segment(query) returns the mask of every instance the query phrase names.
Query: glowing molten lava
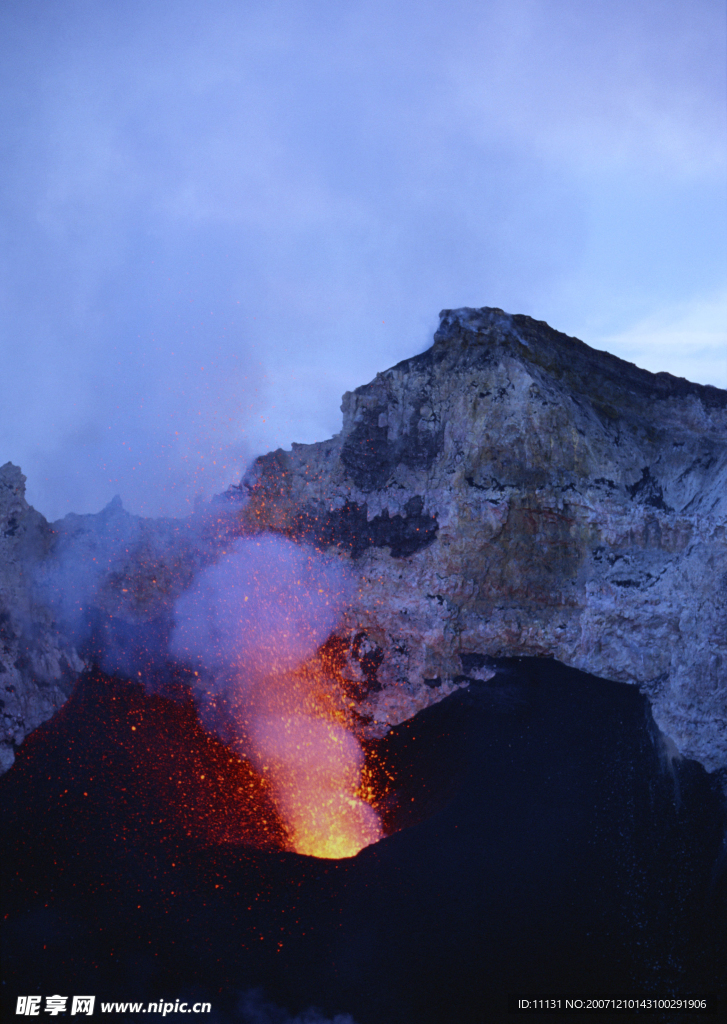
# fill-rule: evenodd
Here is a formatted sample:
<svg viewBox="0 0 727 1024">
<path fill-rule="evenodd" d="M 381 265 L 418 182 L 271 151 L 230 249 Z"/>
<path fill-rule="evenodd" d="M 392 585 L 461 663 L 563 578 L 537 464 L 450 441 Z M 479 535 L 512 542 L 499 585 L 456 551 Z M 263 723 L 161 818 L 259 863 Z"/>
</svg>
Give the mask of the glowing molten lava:
<svg viewBox="0 0 727 1024">
<path fill-rule="evenodd" d="M 253 764 L 264 784 L 261 790 L 272 798 L 287 835 L 286 847 L 299 853 L 326 858 L 351 857 L 384 835 L 366 780 L 365 756 L 355 734 L 355 684 L 344 676 L 334 633 L 348 600 L 349 583 L 339 564 L 314 549 L 275 535 L 238 537 L 218 561 L 202 570 L 191 587 L 175 603 L 175 627 L 170 640 L 170 653 L 193 668 L 203 721 Z M 261 803 L 259 818 L 266 824 Z"/>
<path fill-rule="evenodd" d="M 344 683 L 326 656 L 320 651 L 296 672 L 276 674 L 266 679 L 246 706 L 245 746 L 258 771 L 270 786 L 270 792 L 287 833 L 289 849 L 301 854 L 323 858 L 337 859 L 355 856 L 360 850 L 382 838 L 384 834 L 378 813 L 372 805 L 374 794 L 367 775 L 364 752 L 353 731 L 352 708 Z"/>
<path fill-rule="evenodd" d="M 364 765 L 364 754 L 355 736 L 339 723 L 300 715 L 280 718 L 266 718 L 256 721 L 253 731 L 253 745 L 263 770 L 270 779 L 278 810 L 288 830 L 290 845 L 295 852 L 321 858 L 339 859 L 354 856 L 363 848 L 379 840 L 383 834 L 378 814 L 362 797 L 362 772 Z"/>
</svg>

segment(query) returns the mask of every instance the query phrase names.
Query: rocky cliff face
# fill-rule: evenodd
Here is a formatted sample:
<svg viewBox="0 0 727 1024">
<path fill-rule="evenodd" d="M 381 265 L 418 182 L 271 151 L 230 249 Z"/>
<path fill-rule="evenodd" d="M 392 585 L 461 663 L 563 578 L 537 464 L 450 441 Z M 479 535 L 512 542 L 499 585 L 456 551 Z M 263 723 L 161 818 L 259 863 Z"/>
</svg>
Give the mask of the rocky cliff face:
<svg viewBox="0 0 727 1024">
<path fill-rule="evenodd" d="M 17 467 L 8 463 L 0 468 L 0 707 L 2 711 L 2 727 L 0 733 L 0 771 L 6 771 L 14 761 L 14 748 L 21 743 L 25 736 L 53 714 L 66 700 L 78 674 L 85 667 L 72 644 L 57 632 L 53 616 L 47 606 L 35 599 L 32 585 L 35 567 L 45 559 L 53 543 L 53 532 L 43 517 L 29 506 L 24 497 L 25 478 Z"/>
<path fill-rule="evenodd" d="M 230 489 L 195 528 L 134 520 L 119 508 L 54 524 L 55 535 L 21 498 L 19 470 L 5 468 L 8 524 L 16 506 L 37 560 L 62 536 L 75 535 L 80 557 L 89 558 L 105 517 L 134 542 L 100 581 L 94 600 L 99 610 L 133 624 L 154 621 L 162 635 L 170 624 L 172 603 L 200 565 L 213 560 L 231 534 L 272 531 L 305 541 L 348 564 L 357 590 L 336 638 L 339 672 L 357 701 L 361 733 L 374 736 L 471 679 L 492 676 L 491 658 L 511 656 L 551 657 L 604 678 L 636 684 L 649 695 L 656 721 L 682 754 L 700 760 L 710 771 L 727 767 L 727 392 L 639 369 L 531 319 L 490 308 L 443 311 L 433 347 L 343 397 L 343 431 L 330 440 L 258 458 L 243 483 Z M 13 724 L 15 741 L 57 707 L 64 693 L 58 679 L 79 667 L 77 657 L 52 630 L 48 612 L 29 609 L 20 533 L 5 525 L 2 599 L 11 621 L 5 664 L 16 693 L 5 709 Z M 11 610 L 15 603 L 37 627 L 35 641 Z M 17 697 L 24 685 L 29 710 L 26 719 Z"/>
<path fill-rule="evenodd" d="M 431 349 L 378 375 L 372 382 L 343 397 L 343 432 L 329 441 L 259 458 L 244 486 L 251 493 L 245 519 L 337 549 L 354 564 L 360 590 L 349 621 L 377 651 L 379 691 L 367 695 L 368 712 L 378 721 L 398 721 L 440 692 L 486 670 L 491 656 L 544 656 L 612 680 L 636 683 L 650 696 L 657 723 L 682 752 L 714 770 L 727 762 L 727 393 L 662 374 L 653 375 L 524 316 L 509 316 L 497 308 L 445 310 Z"/>
</svg>

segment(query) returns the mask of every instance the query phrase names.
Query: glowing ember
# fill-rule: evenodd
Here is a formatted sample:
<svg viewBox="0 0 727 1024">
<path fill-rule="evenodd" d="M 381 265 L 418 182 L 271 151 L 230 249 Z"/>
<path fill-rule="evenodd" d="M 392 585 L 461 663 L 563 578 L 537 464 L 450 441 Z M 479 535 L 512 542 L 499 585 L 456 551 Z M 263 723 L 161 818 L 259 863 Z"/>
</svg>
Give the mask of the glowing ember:
<svg viewBox="0 0 727 1024">
<path fill-rule="evenodd" d="M 288 829 L 291 847 L 295 852 L 321 858 L 337 859 L 355 856 L 360 850 L 382 838 L 383 833 L 377 812 L 361 796 L 364 754 L 356 738 L 341 724 L 299 715 L 294 717 L 260 719 L 254 724 L 253 743 L 261 770 L 269 775 L 279 812 Z"/>
<path fill-rule="evenodd" d="M 204 569 L 175 605 L 175 628 L 170 641 L 170 652 L 194 669 L 202 721 L 232 745 L 243 758 L 249 758 L 265 784 L 260 791 L 271 795 L 287 835 L 287 847 L 299 853 L 326 858 L 351 857 L 384 835 L 365 785 L 365 756 L 354 732 L 354 706 L 349 685 L 336 663 L 336 644 L 330 641 L 348 600 L 349 583 L 340 565 L 313 549 L 279 537 L 261 535 L 236 539 L 220 561 Z"/>
</svg>

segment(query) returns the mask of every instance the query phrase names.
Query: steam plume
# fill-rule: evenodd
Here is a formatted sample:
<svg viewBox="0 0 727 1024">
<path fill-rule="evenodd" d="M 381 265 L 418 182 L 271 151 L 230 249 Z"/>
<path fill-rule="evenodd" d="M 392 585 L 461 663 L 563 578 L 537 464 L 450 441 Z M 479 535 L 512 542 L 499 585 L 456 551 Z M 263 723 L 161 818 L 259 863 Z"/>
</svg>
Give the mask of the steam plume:
<svg viewBox="0 0 727 1024">
<path fill-rule="evenodd" d="M 364 757 L 360 744 L 347 726 L 346 714 L 335 685 L 321 669 L 307 664 L 335 627 L 345 604 L 348 588 L 341 570 L 312 549 L 272 536 L 238 539 L 220 562 L 202 571 L 192 587 L 177 600 L 170 650 L 174 656 L 197 666 L 203 718 L 229 742 L 249 756 L 260 772 L 271 780 L 279 812 L 287 827 L 291 847 L 300 853 L 329 857 L 351 856 L 382 836 L 377 814 L 359 795 Z"/>
<path fill-rule="evenodd" d="M 189 670 L 202 723 L 249 760 L 269 782 L 292 849 L 302 853 L 332 857 L 350 856 L 382 836 L 377 814 L 361 797 L 364 755 L 351 727 L 351 714 L 345 696 L 317 653 L 334 631 L 349 598 L 349 583 L 339 563 L 310 548 L 273 535 L 240 538 L 235 509 L 211 505 L 186 520 L 145 520 L 128 514 L 117 500 L 96 516 L 70 516 L 55 525 L 53 554 L 41 563 L 36 581 L 41 595 L 85 658 L 109 673 L 140 680 L 151 690 L 164 687 L 174 663 Z"/>
<path fill-rule="evenodd" d="M 269 534 L 254 538 L 241 538 L 234 541 L 218 563 L 202 571 L 191 588 L 177 600 L 175 608 L 175 627 L 170 640 L 170 652 L 177 657 L 194 662 L 213 672 L 216 683 L 229 695 L 268 676 L 293 670 L 306 660 L 329 635 L 341 614 L 347 591 L 346 582 L 340 570 L 313 550 Z M 228 678 L 233 671 L 234 683 Z"/>
</svg>

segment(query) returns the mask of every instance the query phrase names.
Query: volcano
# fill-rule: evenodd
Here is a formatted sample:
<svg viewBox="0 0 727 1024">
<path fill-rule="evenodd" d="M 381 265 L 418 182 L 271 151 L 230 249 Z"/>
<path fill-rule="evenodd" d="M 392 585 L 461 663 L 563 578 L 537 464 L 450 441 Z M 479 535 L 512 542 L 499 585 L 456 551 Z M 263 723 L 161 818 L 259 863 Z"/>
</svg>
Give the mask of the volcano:
<svg viewBox="0 0 727 1024">
<path fill-rule="evenodd" d="M 727 814 L 727 589 L 727 393 L 631 366 L 531 319 L 489 308 L 445 310 L 433 346 L 344 397 L 342 433 L 327 441 L 261 456 L 243 480 L 186 520 L 142 520 L 115 501 L 100 513 L 48 523 L 24 501 L 23 476 L 10 463 L 0 470 L 4 764 L 11 766 L 0 781 L 4 831 L 4 998 L 11 1015 L 31 997 L 90 995 L 120 1020 L 146 1020 L 162 1006 L 209 1004 L 208 1019 L 249 1024 L 440 1024 L 509 1020 L 522 999 L 626 996 L 691 1002 L 681 1021 L 727 1005 Z M 676 1019 L 664 1001 L 648 1010 L 660 1020 Z"/>
<path fill-rule="evenodd" d="M 376 744 L 379 769 L 394 779 L 383 810 L 388 836 L 349 860 L 324 860 L 281 851 L 274 806 L 256 787 L 253 771 L 200 728 L 192 705 L 178 698 L 149 696 L 142 686 L 92 672 L 83 675 L 62 711 L 29 738 L 2 784 L 6 885 L 4 975 L 9 993 L 95 993 L 107 1002 L 210 1001 L 216 1020 L 288 1020 L 316 1006 L 327 1020 L 347 1013 L 359 1024 L 507 1020 L 509 995 L 662 993 L 725 994 L 727 879 L 724 869 L 724 806 L 718 781 L 693 761 L 667 768 L 646 699 L 633 687 L 588 677 L 548 660 L 501 661 L 489 683 L 474 683 L 396 727 Z M 277 1007 L 279 1016 L 253 1017 L 251 994 Z"/>
</svg>

